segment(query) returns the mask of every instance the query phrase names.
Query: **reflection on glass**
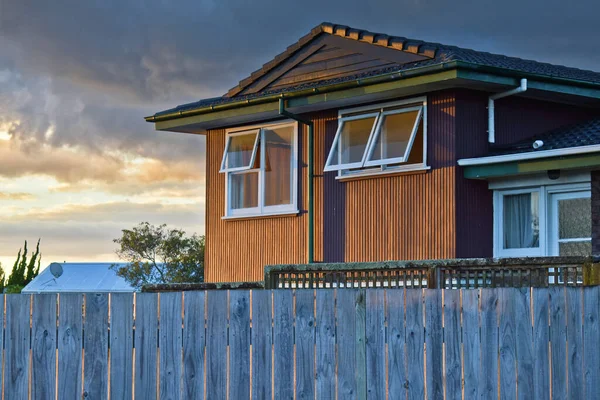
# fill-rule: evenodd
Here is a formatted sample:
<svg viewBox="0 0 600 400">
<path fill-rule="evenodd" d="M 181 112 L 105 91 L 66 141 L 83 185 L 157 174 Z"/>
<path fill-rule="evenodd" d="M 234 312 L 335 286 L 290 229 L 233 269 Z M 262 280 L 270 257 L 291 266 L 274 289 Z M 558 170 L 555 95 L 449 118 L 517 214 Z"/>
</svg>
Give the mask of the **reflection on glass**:
<svg viewBox="0 0 600 400">
<path fill-rule="evenodd" d="M 503 241 L 505 249 L 534 248 L 539 247 L 539 194 L 536 192 L 511 195 L 505 195 L 503 199 L 503 228 L 504 236 Z"/>
<path fill-rule="evenodd" d="M 237 209 L 258 207 L 258 172 L 253 172 L 251 173 L 234 173 L 230 175 L 230 190 L 231 188 L 230 197 L 230 209 Z"/>
<path fill-rule="evenodd" d="M 265 152 L 265 206 L 291 204 L 292 200 L 292 163 L 294 126 L 288 126 L 280 128 L 264 130 Z"/>
<path fill-rule="evenodd" d="M 578 238 L 582 238 L 591 237 L 591 198 L 576 198 L 574 199 L 558 200 L 559 234 L 559 239 Z"/>
<path fill-rule="evenodd" d="M 413 111 L 401 113 L 384 115 L 374 148 L 369 160 L 373 161 L 385 159 L 405 157 L 406 150 L 418 115 L 418 111 Z"/>
<path fill-rule="evenodd" d="M 254 132 L 252 133 L 239 135 L 230 137 L 227 151 L 225 167 L 229 169 L 232 168 L 249 167 L 254 149 L 254 146 L 257 134 Z"/>
<path fill-rule="evenodd" d="M 375 121 L 375 116 L 366 118 L 347 121 L 342 122 L 342 126 L 339 139 L 335 145 L 333 152 L 333 158 L 330 165 L 336 165 L 361 162 L 366 148 L 369 137 Z"/>
</svg>

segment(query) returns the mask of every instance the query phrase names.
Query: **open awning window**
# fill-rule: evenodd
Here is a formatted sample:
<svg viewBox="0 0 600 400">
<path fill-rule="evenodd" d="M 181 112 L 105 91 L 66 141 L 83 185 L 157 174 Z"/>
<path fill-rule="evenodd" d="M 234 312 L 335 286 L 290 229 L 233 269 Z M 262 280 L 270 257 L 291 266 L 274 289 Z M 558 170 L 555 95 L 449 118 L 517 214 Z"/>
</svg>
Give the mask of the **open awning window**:
<svg viewBox="0 0 600 400">
<path fill-rule="evenodd" d="M 414 105 L 400 108 L 372 110 L 340 118 L 337 132 L 325 166 L 324 171 L 336 171 L 403 163 L 407 162 L 423 117 L 423 105 Z"/>
<path fill-rule="evenodd" d="M 259 142 L 260 138 L 259 129 L 244 131 L 233 133 L 228 135 L 221 165 L 220 172 L 231 172 L 248 170 L 255 168 L 257 157 L 257 151 L 259 147 Z"/>
</svg>

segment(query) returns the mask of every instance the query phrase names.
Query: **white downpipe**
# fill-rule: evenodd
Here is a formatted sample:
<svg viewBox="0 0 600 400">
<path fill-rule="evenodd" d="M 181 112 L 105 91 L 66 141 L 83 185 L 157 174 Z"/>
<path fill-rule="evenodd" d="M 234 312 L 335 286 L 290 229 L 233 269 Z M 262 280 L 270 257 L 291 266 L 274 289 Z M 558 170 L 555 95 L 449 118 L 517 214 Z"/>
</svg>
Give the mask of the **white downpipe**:
<svg viewBox="0 0 600 400">
<path fill-rule="evenodd" d="M 527 79 L 521 79 L 519 87 L 512 89 L 508 91 L 496 94 L 489 97 L 488 102 L 488 139 L 489 143 L 495 143 L 495 120 L 494 101 L 501 98 L 524 92 L 527 90 Z"/>
</svg>

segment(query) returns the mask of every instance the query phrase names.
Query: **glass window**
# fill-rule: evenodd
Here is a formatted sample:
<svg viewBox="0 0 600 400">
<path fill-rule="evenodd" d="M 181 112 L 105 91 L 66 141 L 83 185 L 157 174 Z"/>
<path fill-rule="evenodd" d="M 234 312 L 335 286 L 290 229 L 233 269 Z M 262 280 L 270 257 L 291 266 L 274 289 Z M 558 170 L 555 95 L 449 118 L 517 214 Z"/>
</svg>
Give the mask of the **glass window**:
<svg viewBox="0 0 600 400">
<path fill-rule="evenodd" d="M 560 256 L 588 256 L 592 254 L 591 243 L 591 197 L 575 197 L 570 199 L 566 198 L 557 200 L 558 224 L 558 252 Z"/>
<path fill-rule="evenodd" d="M 512 249 L 535 248 L 539 247 L 539 192 L 526 193 L 509 195 L 503 196 L 503 248 L 508 249 Z"/>
<path fill-rule="evenodd" d="M 341 120 L 336 139 L 329 156 L 328 164 L 331 168 L 325 168 L 325 171 L 332 170 L 337 170 L 341 167 L 347 168 L 362 167 L 364 154 L 376 120 L 378 114 L 369 114 L 364 116 L 350 118 Z"/>
<path fill-rule="evenodd" d="M 424 104 L 415 105 L 413 101 L 413 105 L 400 106 L 396 104 L 384 105 L 371 110 L 353 112 L 349 109 L 349 114 L 341 116 L 334 141 L 325 165 L 324 171 L 360 172 L 366 168 L 378 167 L 382 169 L 401 167 L 410 164 L 424 164 L 424 143 L 425 138 L 423 124 Z M 412 155 L 413 146 L 418 154 Z M 417 139 L 421 143 L 414 143 Z"/>
<path fill-rule="evenodd" d="M 380 165 L 384 162 L 389 163 L 401 163 L 408 159 L 407 154 L 409 154 L 419 125 L 421 108 L 401 110 L 382 114 L 373 144 L 371 147 L 369 156 L 365 165 Z"/>
<path fill-rule="evenodd" d="M 253 172 L 251 173 L 233 173 L 230 177 L 230 203 L 232 209 L 236 209 L 253 208 L 258 207 L 258 172 Z"/>
<path fill-rule="evenodd" d="M 227 190 L 226 207 L 226 216 L 237 216 L 292 212 L 296 212 L 297 136 L 296 124 L 287 123 L 267 126 L 259 129 L 229 133 L 226 139 L 226 145 L 223 155 L 221 172 L 226 173 Z"/>
<path fill-rule="evenodd" d="M 221 165 L 221 172 L 228 171 L 236 171 L 249 169 L 255 165 L 255 162 L 259 139 L 259 130 L 252 130 L 254 131 L 243 132 L 232 134 L 228 138 Z"/>
<path fill-rule="evenodd" d="M 280 127 L 282 128 L 268 129 L 264 129 L 265 155 L 265 166 L 264 171 L 265 181 L 265 206 L 292 204 L 292 181 L 291 177 L 292 169 L 294 130 L 293 126 Z"/>
</svg>

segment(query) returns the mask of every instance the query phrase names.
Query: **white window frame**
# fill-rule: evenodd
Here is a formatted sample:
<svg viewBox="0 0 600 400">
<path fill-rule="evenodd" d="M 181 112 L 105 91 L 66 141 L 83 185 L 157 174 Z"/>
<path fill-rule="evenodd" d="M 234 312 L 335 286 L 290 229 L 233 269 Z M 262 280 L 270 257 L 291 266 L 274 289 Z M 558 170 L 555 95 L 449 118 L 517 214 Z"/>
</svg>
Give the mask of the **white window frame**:
<svg viewBox="0 0 600 400">
<path fill-rule="evenodd" d="M 220 169 L 219 173 L 228 172 L 234 172 L 241 171 L 250 170 L 254 164 L 256 156 L 259 140 L 260 142 L 261 130 L 259 129 L 249 129 L 244 131 L 234 132 L 226 135 L 226 141 L 225 150 L 224 150 Z M 227 168 L 226 163 L 228 157 L 228 153 L 229 147 L 231 143 L 231 139 L 236 136 L 241 136 L 250 134 L 253 133 L 256 135 L 252 153 L 250 161 L 248 165 L 246 166 L 231 168 Z"/>
<path fill-rule="evenodd" d="M 494 257 L 506 257 L 551 256 L 557 254 L 555 250 L 554 236 L 550 229 L 554 229 L 552 223 L 554 218 L 551 203 L 553 194 L 591 191 L 591 186 L 588 174 L 576 175 L 562 181 L 580 181 L 576 183 L 566 183 L 550 184 L 550 180 L 542 177 L 538 180 L 544 184 L 532 185 L 537 178 L 525 178 L 522 182 L 528 186 L 521 186 L 518 181 L 510 180 L 505 183 L 500 182 L 489 185 L 494 189 L 493 202 L 494 213 L 493 246 Z M 539 192 L 539 247 L 522 249 L 503 249 L 503 243 L 504 239 L 503 224 L 503 197 L 506 195 L 536 192 Z M 506 186 L 512 185 L 512 189 Z"/>
<path fill-rule="evenodd" d="M 230 137 L 243 134 L 248 134 L 248 132 L 254 130 L 258 131 L 257 137 L 250 167 L 254 164 L 256 155 L 260 150 L 260 164 L 259 168 L 250 168 L 242 169 L 238 168 L 230 169 L 221 169 L 220 172 L 225 173 L 225 215 L 222 219 L 230 219 L 244 217 L 277 215 L 298 213 L 298 134 L 298 123 L 291 120 L 286 120 L 273 123 L 263 124 L 246 127 L 227 129 L 225 137 L 225 146 L 222 163 L 222 168 L 225 159 Z M 293 126 L 293 143 L 291 165 L 291 203 L 282 205 L 265 206 L 265 196 L 264 189 L 266 153 L 266 142 L 263 137 L 265 129 L 270 129 L 279 128 Z M 250 208 L 236 209 L 231 208 L 230 190 L 231 176 L 245 173 L 258 173 L 258 206 Z"/>
<path fill-rule="evenodd" d="M 385 111 L 381 112 L 376 122 L 376 128 L 371 134 L 371 140 L 365 152 L 364 167 L 379 166 L 406 162 L 412 148 L 421 120 L 423 112 L 423 106 L 417 106 L 415 107 L 410 107 L 394 110 Z M 377 140 L 382 133 L 382 127 L 385 116 L 399 114 L 414 111 L 418 111 L 408 144 L 402 157 L 387 158 L 383 158 L 379 160 L 369 160 L 373 154 Z"/>
<path fill-rule="evenodd" d="M 546 224 L 547 220 L 546 215 L 546 202 L 542 200 L 545 196 L 545 187 L 541 187 L 496 191 L 494 195 L 494 253 L 495 257 L 520 257 L 541 256 L 545 254 L 546 250 Z M 539 234 L 538 241 L 538 247 L 532 248 L 518 248 L 504 249 L 504 221 L 503 217 L 504 213 L 504 197 L 510 195 L 527 194 L 530 193 L 538 193 Z"/>
<path fill-rule="evenodd" d="M 379 115 L 378 111 L 373 113 L 367 113 L 359 115 L 339 118 L 338 127 L 332 146 L 332 150 L 330 151 L 325 165 L 324 172 L 337 171 L 341 169 L 361 168 L 364 165 L 367 152 L 373 133 L 377 126 Z M 361 161 L 352 163 L 341 164 L 341 154 L 340 147 L 337 145 L 337 154 L 333 150 L 339 142 L 342 130 L 345 122 L 364 119 L 372 118 L 375 117 L 368 139 Z M 334 157 L 338 157 L 338 164 L 333 166 L 330 165 Z"/>
<path fill-rule="evenodd" d="M 413 98 L 368 106 L 362 106 L 338 111 L 338 128 L 324 168 L 324 172 L 337 171 L 338 175 L 335 179 L 343 179 L 347 177 L 369 175 L 378 175 L 405 171 L 424 170 L 431 169 L 427 165 L 427 96 Z M 382 116 L 397 113 L 414 111 L 420 109 L 404 157 L 371 161 L 367 160 L 372 154 L 376 140 L 383 120 Z M 361 161 L 349 164 L 330 166 L 331 160 L 334 155 L 334 149 L 338 143 L 344 121 L 368 118 L 377 115 L 372 129 Z M 423 123 L 423 151 L 422 162 L 413 164 L 391 165 L 408 161 L 420 123 Z M 389 109 L 400 107 L 405 105 L 409 107 L 401 109 Z M 337 146 L 338 154 L 341 147 Z"/>
</svg>

